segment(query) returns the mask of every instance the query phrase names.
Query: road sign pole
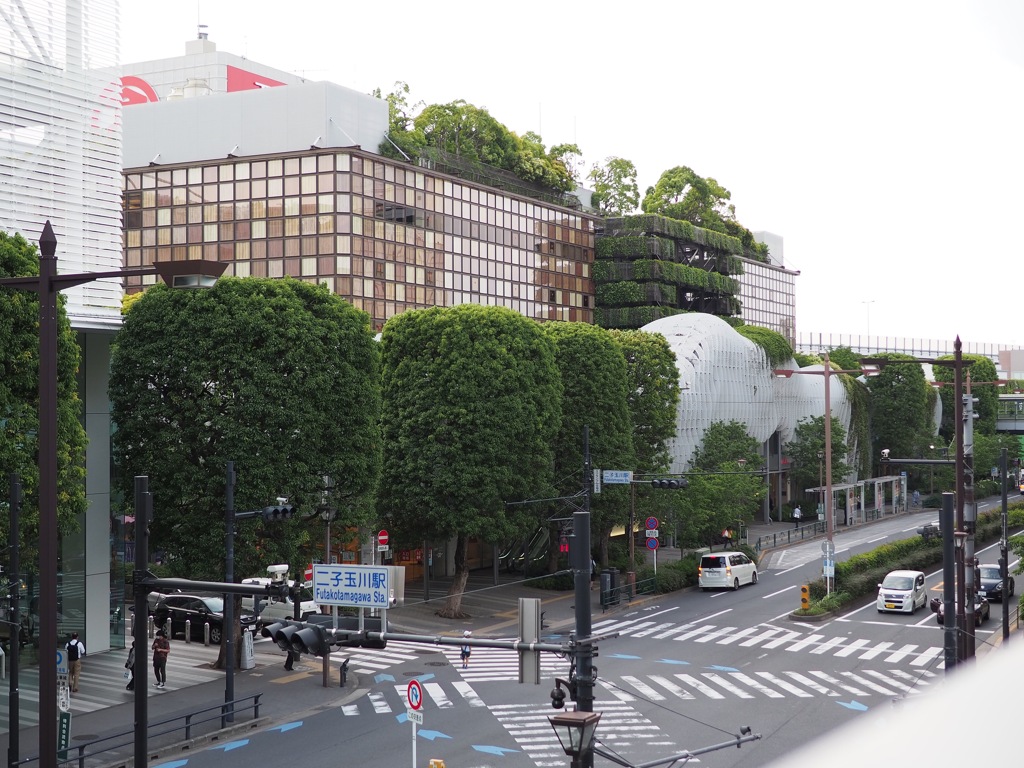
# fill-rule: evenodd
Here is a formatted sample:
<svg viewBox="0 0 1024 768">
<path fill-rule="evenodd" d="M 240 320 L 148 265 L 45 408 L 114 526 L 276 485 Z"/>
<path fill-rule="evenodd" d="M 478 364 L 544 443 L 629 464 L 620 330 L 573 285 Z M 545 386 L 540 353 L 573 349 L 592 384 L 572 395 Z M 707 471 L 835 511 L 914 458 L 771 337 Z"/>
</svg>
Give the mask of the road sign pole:
<svg viewBox="0 0 1024 768">
<path fill-rule="evenodd" d="M 412 768 L 417 768 L 417 725 L 415 720 L 410 720 L 412 724 Z"/>
</svg>

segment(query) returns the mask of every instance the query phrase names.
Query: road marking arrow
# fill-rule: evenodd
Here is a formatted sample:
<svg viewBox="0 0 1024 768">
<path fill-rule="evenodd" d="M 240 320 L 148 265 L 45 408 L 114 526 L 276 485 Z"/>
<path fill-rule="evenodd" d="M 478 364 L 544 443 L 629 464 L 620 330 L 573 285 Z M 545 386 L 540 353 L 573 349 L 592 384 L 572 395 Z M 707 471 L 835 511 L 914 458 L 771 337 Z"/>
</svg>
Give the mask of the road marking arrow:
<svg viewBox="0 0 1024 768">
<path fill-rule="evenodd" d="M 425 738 L 432 741 L 438 738 L 451 739 L 452 737 L 439 731 L 421 729 L 418 732 L 418 736 Z"/>
<path fill-rule="evenodd" d="M 662 663 L 678 665 L 689 665 L 690 663 L 686 661 L 677 660 L 671 659 L 660 659 L 657 663 Z"/>
<path fill-rule="evenodd" d="M 180 760 L 163 763 L 161 763 L 153 768 L 180 768 L 183 766 L 187 765 L 188 761 L 187 759 L 185 760 Z"/>
<path fill-rule="evenodd" d="M 386 673 L 381 673 L 374 676 L 374 682 L 379 683 L 386 680 L 387 681 L 394 682 L 396 677 Z"/>
<path fill-rule="evenodd" d="M 518 750 L 501 747 L 485 745 L 472 745 L 474 750 L 503 757 L 507 753 L 516 753 Z"/>
<path fill-rule="evenodd" d="M 854 700 L 848 703 L 839 701 L 840 702 L 836 702 L 845 708 L 850 709 L 857 711 L 867 711 L 868 707 Z"/>
<path fill-rule="evenodd" d="M 705 668 L 708 669 L 725 672 L 736 672 L 739 670 L 736 668 L 725 666 L 715 665 L 712 665 Z"/>
<path fill-rule="evenodd" d="M 418 675 L 415 679 L 421 682 L 428 681 L 435 678 L 435 674 L 426 674 L 424 675 Z"/>
<path fill-rule="evenodd" d="M 249 744 L 249 739 L 245 739 L 241 740 L 235 741 L 227 743 L 215 745 L 212 749 L 220 749 L 226 752 L 245 746 Z"/>
<path fill-rule="evenodd" d="M 641 659 L 642 657 L 635 655 L 631 655 L 615 653 L 616 654 L 609 654 L 609 657 L 612 658 L 626 659 L 635 660 Z"/>
<path fill-rule="evenodd" d="M 277 726 L 272 727 L 267 730 L 278 730 L 283 733 L 302 726 L 304 721 L 294 721 L 296 722 L 287 723 Z"/>
</svg>

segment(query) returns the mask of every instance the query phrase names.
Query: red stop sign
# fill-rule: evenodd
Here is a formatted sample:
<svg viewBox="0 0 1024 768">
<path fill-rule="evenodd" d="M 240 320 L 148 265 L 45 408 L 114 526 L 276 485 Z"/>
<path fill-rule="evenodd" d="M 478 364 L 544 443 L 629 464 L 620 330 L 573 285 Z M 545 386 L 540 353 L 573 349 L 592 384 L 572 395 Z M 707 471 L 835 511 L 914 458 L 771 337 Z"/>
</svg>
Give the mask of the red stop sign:
<svg viewBox="0 0 1024 768">
<path fill-rule="evenodd" d="M 381 530 L 377 535 L 377 541 L 379 545 L 384 546 L 388 545 L 389 539 L 389 535 L 387 530 Z"/>
</svg>

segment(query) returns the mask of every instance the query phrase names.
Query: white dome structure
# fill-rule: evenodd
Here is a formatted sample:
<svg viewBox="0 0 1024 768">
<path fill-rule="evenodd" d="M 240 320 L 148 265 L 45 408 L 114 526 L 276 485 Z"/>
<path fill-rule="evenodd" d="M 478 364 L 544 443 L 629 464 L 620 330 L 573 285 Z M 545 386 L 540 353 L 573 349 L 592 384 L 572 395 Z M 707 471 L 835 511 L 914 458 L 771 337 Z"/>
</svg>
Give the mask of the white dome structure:
<svg viewBox="0 0 1024 768">
<path fill-rule="evenodd" d="M 680 389 L 676 436 L 670 443 L 671 472 L 678 473 L 688 470 L 695 450 L 702 444 L 705 432 L 712 423 L 735 421 L 745 424 L 747 433 L 763 444 L 778 432 L 782 446 L 792 440 L 797 426 L 804 419 L 823 416 L 825 411 L 825 375 L 795 375 L 788 378 L 776 376 L 764 350 L 717 316 L 697 313 L 685 313 L 657 320 L 643 327 L 643 331 L 662 334 L 676 355 Z M 842 384 L 833 376 L 829 382 L 831 412 L 849 432 L 852 414 L 852 405 Z M 798 370 L 794 359 L 779 367 L 788 370 L 823 371 L 821 364 Z"/>
</svg>

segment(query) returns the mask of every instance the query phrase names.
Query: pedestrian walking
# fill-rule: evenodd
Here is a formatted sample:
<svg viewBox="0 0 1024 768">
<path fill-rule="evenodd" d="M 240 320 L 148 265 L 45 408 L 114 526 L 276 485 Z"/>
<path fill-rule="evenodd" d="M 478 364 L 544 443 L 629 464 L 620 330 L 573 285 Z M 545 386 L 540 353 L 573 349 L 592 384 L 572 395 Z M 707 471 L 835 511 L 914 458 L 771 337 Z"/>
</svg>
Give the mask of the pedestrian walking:
<svg viewBox="0 0 1024 768">
<path fill-rule="evenodd" d="M 153 653 L 153 664 L 157 688 L 164 688 L 166 683 L 166 666 L 167 660 L 170 650 L 170 643 L 164 630 L 159 630 L 156 634 L 152 647 Z"/>
<path fill-rule="evenodd" d="M 471 647 L 468 643 L 461 646 L 460 655 L 463 669 L 468 668 L 469 661 L 471 654 Z M 472 634 L 470 630 L 465 630 L 464 634 L 464 638 L 470 638 Z"/>
<path fill-rule="evenodd" d="M 79 636 L 77 632 L 73 632 L 70 640 L 66 645 L 66 650 L 68 655 L 69 669 L 69 683 L 71 692 L 78 692 L 79 688 L 79 682 L 82 665 L 82 658 L 87 653 L 84 644 L 79 640 Z"/>
<path fill-rule="evenodd" d="M 792 515 L 794 522 L 795 527 L 799 527 L 802 517 L 802 513 L 798 504 L 794 509 Z"/>
<path fill-rule="evenodd" d="M 727 548 L 729 547 L 732 541 L 732 533 L 731 528 L 727 527 L 721 532 L 721 537 L 723 545 Z"/>
<path fill-rule="evenodd" d="M 915 508 L 920 506 L 920 494 L 919 490 L 915 490 L 912 497 L 913 505 Z"/>
<path fill-rule="evenodd" d="M 135 642 L 133 639 L 125 665 L 126 673 L 129 677 L 129 681 L 126 686 L 126 690 L 133 691 L 135 683 L 134 675 L 135 661 Z"/>
</svg>

